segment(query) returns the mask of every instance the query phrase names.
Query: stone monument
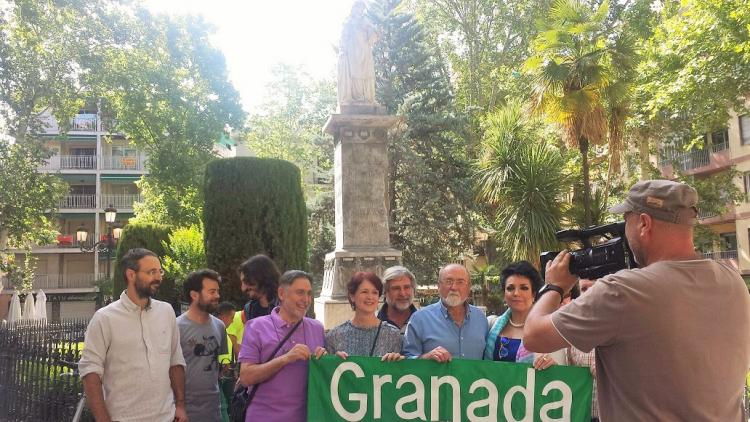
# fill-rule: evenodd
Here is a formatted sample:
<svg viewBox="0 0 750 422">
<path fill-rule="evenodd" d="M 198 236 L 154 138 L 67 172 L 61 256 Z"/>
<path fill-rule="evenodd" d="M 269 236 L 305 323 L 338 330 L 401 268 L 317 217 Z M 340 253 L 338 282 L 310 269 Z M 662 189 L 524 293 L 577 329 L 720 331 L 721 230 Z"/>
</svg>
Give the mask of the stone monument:
<svg viewBox="0 0 750 422">
<path fill-rule="evenodd" d="M 346 283 L 356 271 L 371 271 L 381 276 L 385 268 L 401 263 L 401 252 L 390 247 L 389 230 L 388 130 L 399 122 L 400 118 L 386 114 L 386 109 L 374 100 L 375 77 L 372 50 L 377 34 L 365 15 L 365 4 L 357 0 L 344 27 L 339 48 L 338 94 L 339 104 L 338 113 L 331 115 L 323 129 L 325 133 L 333 135 L 335 147 L 334 160 L 335 216 L 336 249 L 326 255 L 324 280 L 321 296 L 315 299 L 314 307 L 317 318 L 329 329 L 351 318 L 353 313 L 347 298 Z"/>
</svg>

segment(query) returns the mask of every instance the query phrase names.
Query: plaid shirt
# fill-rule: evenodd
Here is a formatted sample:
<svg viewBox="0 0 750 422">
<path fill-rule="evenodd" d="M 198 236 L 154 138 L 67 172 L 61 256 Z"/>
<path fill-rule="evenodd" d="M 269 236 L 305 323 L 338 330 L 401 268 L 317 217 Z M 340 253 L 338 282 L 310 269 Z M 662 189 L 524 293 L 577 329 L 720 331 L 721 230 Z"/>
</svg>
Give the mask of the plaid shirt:
<svg viewBox="0 0 750 422">
<path fill-rule="evenodd" d="M 585 353 L 573 347 L 567 348 L 568 354 L 568 364 L 570 365 L 586 367 L 590 368 L 591 372 L 594 377 L 593 381 L 592 402 L 592 412 L 591 414 L 592 418 L 599 418 L 599 412 L 597 398 L 596 372 L 595 359 L 595 349 L 588 353 Z"/>
</svg>

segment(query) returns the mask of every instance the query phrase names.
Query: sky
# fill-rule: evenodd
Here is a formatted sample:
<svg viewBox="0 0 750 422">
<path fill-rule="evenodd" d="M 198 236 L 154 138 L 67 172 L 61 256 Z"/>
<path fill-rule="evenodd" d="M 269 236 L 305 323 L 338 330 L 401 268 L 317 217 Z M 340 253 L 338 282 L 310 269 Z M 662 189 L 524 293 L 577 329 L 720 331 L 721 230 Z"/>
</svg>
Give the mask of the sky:
<svg viewBox="0 0 750 422">
<path fill-rule="evenodd" d="M 301 65 L 314 77 L 326 77 L 334 74 L 336 59 L 333 46 L 337 44 L 343 22 L 349 13 L 353 0 L 142 0 L 146 7 L 156 13 L 201 15 L 216 28 L 212 43 L 223 52 L 226 58 L 231 81 L 240 93 L 244 109 L 249 112 L 255 111 L 264 102 L 265 88 L 272 78 L 271 71 L 275 64 L 282 63 Z"/>
</svg>

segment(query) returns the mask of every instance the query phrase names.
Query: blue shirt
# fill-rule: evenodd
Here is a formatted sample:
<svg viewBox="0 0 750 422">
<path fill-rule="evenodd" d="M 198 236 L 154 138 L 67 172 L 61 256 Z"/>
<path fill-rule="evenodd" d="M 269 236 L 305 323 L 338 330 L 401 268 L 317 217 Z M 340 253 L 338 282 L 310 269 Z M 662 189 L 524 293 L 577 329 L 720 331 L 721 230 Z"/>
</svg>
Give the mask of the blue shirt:
<svg viewBox="0 0 750 422">
<path fill-rule="evenodd" d="M 487 320 L 484 314 L 478 307 L 466 304 L 467 312 L 462 325 L 460 327 L 452 320 L 445 305 L 441 300 L 434 304 L 421 308 L 411 316 L 406 332 L 404 343 L 404 355 L 411 358 L 418 357 L 440 346 L 449 351 L 454 358 L 482 360 L 488 328 Z"/>
</svg>

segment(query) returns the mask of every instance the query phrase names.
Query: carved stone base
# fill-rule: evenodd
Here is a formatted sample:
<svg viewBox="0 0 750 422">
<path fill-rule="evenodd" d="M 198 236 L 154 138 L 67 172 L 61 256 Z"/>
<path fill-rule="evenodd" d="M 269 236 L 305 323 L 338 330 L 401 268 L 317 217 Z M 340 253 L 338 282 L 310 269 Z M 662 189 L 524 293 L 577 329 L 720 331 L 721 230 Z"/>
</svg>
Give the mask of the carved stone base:
<svg viewBox="0 0 750 422">
<path fill-rule="evenodd" d="M 366 271 L 373 272 L 381 278 L 386 268 L 401 264 L 401 251 L 390 248 L 360 248 L 345 250 L 337 250 L 326 255 L 323 285 L 320 297 L 315 299 L 314 309 L 317 319 L 323 323 L 326 329 L 330 329 L 352 317 L 353 313 L 349 304 L 346 286 L 352 275 L 359 271 Z"/>
<path fill-rule="evenodd" d="M 327 330 L 331 329 L 352 318 L 354 313 L 348 301 L 349 300 L 340 300 L 323 297 L 318 297 L 314 299 L 314 309 L 316 319 L 323 323 L 325 329 Z"/>
</svg>

